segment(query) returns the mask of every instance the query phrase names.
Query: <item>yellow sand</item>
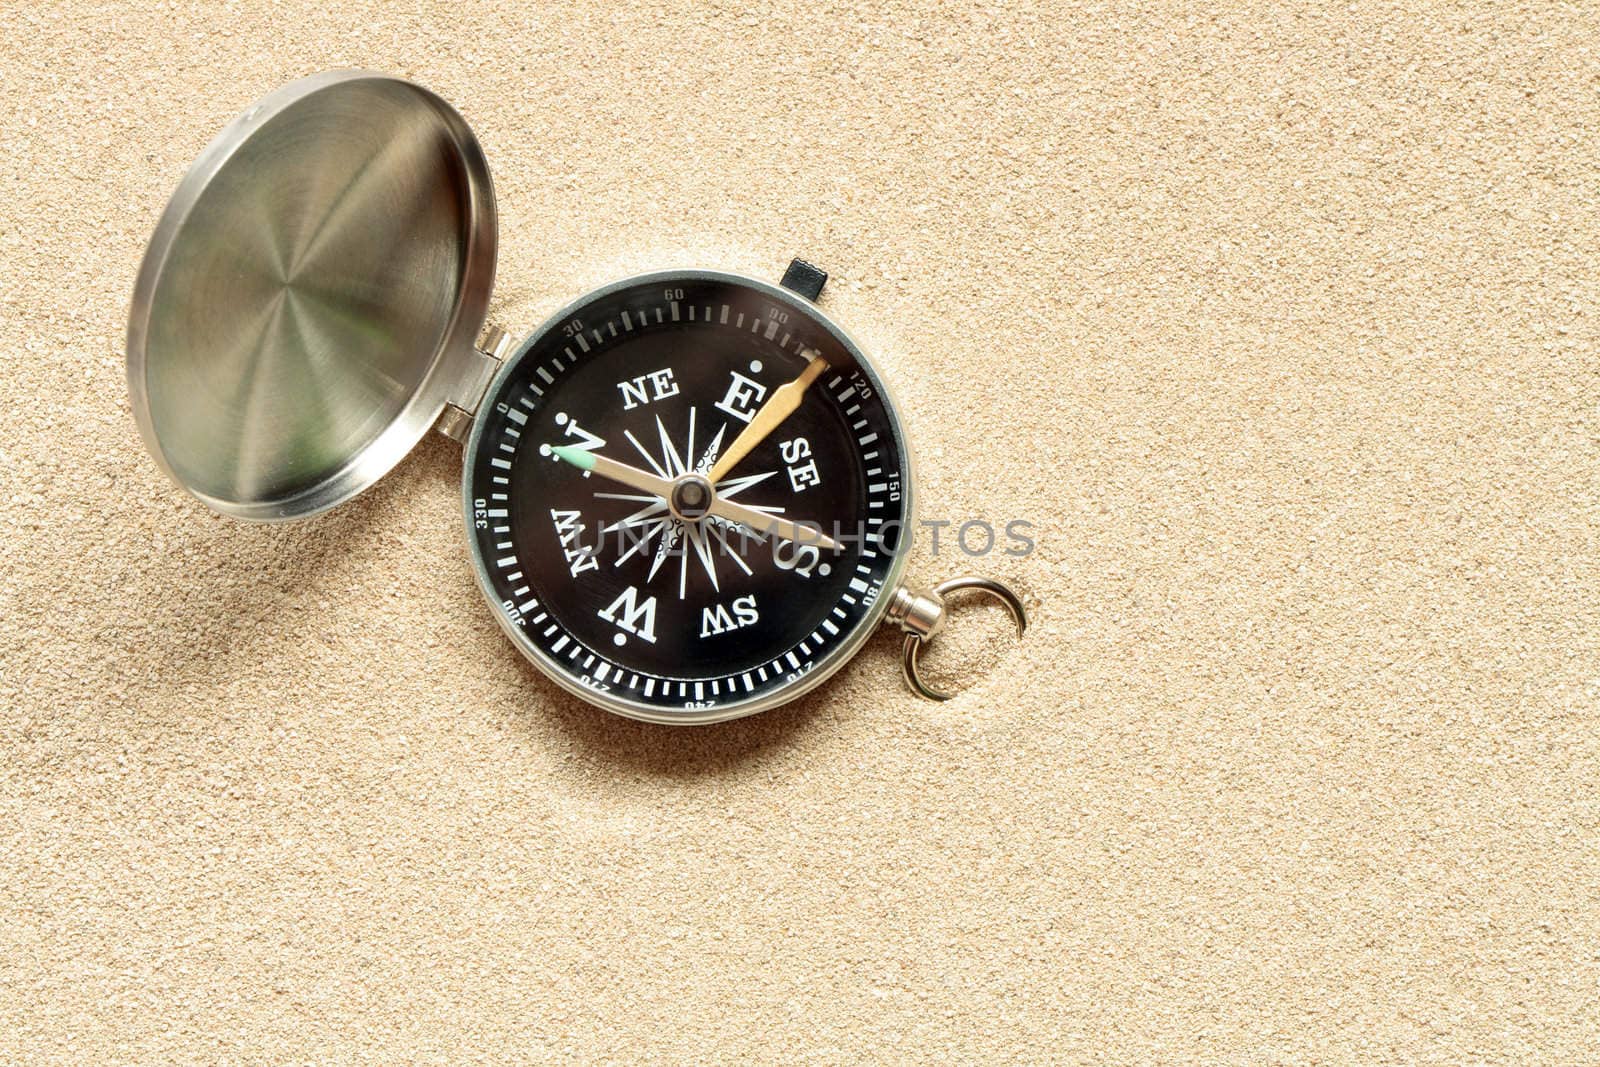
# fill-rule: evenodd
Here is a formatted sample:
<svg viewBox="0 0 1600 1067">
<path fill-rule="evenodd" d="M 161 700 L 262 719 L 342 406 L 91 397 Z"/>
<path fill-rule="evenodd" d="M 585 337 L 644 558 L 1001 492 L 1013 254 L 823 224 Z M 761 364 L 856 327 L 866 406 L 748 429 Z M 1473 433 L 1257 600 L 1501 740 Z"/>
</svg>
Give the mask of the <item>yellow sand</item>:
<svg viewBox="0 0 1600 1067">
<path fill-rule="evenodd" d="M 1592 1062 L 1600 1029 L 1600 9 L 1592 4 L 1193 5 L 855 6 L 432 6 L 31 4 L 17 0 L 0 21 L 0 1060 L 1017 1061 Z M 982 567 L 1028 590 L 1037 628 L 1015 646 L 998 611 L 968 613 L 930 665 L 966 693 L 938 707 L 903 691 L 888 633 L 832 683 L 788 710 L 717 728 L 673 732 L 612 718 L 570 699 L 517 656 L 479 600 L 458 515 L 459 449 L 437 437 L 357 503 L 298 526 L 256 527 L 214 517 L 167 482 L 141 448 L 125 399 L 125 307 L 144 242 L 188 161 L 254 97 L 309 71 L 357 64 L 417 78 L 460 106 L 488 149 L 499 196 L 503 242 L 493 318 L 519 332 L 593 286 L 642 269 L 703 263 L 773 278 L 799 253 L 834 273 L 824 303 L 875 355 L 906 411 L 926 516 L 1033 520 L 1039 551 Z M 922 544 L 913 571 L 934 580 L 963 567 Z"/>
</svg>

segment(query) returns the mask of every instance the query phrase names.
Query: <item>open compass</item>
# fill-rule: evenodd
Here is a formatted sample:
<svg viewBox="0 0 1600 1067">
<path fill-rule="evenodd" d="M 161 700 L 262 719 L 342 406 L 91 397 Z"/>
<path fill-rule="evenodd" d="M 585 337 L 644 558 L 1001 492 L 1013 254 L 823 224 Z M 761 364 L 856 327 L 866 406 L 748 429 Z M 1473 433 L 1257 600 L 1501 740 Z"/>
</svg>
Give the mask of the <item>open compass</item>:
<svg viewBox="0 0 1600 1067">
<path fill-rule="evenodd" d="M 311 516 L 355 496 L 389 470 L 432 427 L 465 443 L 464 506 L 475 573 L 499 623 L 524 654 L 565 688 L 612 712 L 659 723 L 705 723 L 750 714 L 789 700 L 830 676 L 886 618 L 905 629 L 904 675 L 921 695 L 943 698 L 918 676 L 918 652 L 945 622 L 945 595 L 972 588 L 1000 598 L 1023 630 L 1023 605 L 1004 585 L 963 577 L 925 591 L 901 582 L 911 540 L 913 492 L 904 434 L 882 382 L 861 350 L 815 306 L 827 275 L 797 259 L 778 285 L 715 270 L 672 270 L 627 279 L 578 298 L 514 348 L 503 331 L 484 325 L 495 257 L 495 209 L 486 161 L 465 121 L 437 95 L 401 79 L 364 72 L 333 72 L 298 81 L 266 97 L 227 127 L 192 166 L 160 221 L 139 274 L 129 326 L 128 367 L 132 404 L 147 446 L 177 482 L 219 512 L 255 520 Z"/>
</svg>

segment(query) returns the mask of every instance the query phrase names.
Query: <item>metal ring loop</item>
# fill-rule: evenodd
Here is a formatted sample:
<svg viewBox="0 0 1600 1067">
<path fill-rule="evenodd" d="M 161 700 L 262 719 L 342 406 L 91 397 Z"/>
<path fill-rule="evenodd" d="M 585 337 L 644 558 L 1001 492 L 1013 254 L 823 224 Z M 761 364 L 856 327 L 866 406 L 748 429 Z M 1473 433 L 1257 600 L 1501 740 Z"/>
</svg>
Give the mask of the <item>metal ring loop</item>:
<svg viewBox="0 0 1600 1067">
<path fill-rule="evenodd" d="M 1008 610 L 1016 624 L 1019 638 L 1024 634 L 1027 624 L 1026 610 L 1020 598 L 1008 587 L 996 581 L 975 576 L 964 576 L 945 581 L 934 587 L 934 593 L 942 599 L 954 592 L 972 590 L 983 592 L 1000 601 Z M 919 659 L 921 648 L 930 640 L 907 632 L 903 648 L 902 666 L 905 679 L 908 685 L 921 696 L 936 701 L 949 700 L 955 695 L 933 688 L 922 680 L 919 673 Z"/>
</svg>

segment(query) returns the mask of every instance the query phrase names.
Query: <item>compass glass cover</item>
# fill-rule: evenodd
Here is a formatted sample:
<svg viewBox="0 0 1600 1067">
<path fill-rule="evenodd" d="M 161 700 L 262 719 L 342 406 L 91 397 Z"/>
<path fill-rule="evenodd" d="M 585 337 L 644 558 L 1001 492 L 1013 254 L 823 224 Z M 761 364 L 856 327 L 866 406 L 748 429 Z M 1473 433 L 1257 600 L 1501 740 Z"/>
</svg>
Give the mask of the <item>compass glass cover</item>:
<svg viewBox="0 0 1600 1067">
<path fill-rule="evenodd" d="M 509 361 L 482 402 L 467 456 L 465 501 L 480 581 L 507 631 L 531 659 L 568 688 L 613 711 L 657 721 L 711 721 L 756 711 L 792 696 L 838 668 L 882 615 L 884 590 L 898 577 L 910 500 L 902 436 L 881 384 L 846 337 L 803 300 L 777 288 L 732 275 L 674 272 L 620 282 L 569 308 L 529 339 Z M 752 425 L 770 430 L 724 471 L 716 464 Z M 777 422 L 770 417 L 799 393 L 799 404 Z M 742 509 L 718 514 L 713 499 Z"/>
</svg>

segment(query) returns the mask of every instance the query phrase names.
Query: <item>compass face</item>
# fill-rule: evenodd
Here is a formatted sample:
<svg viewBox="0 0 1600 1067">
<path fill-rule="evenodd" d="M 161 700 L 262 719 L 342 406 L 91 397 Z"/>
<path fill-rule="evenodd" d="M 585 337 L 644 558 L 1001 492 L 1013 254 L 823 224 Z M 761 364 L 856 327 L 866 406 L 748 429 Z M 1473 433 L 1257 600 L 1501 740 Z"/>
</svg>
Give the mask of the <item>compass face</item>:
<svg viewBox="0 0 1600 1067">
<path fill-rule="evenodd" d="M 911 500 L 902 434 L 881 384 L 854 344 L 807 301 L 786 290 L 732 274 L 668 272 L 619 282 L 570 306 L 526 341 L 489 386 L 468 446 L 465 499 L 479 581 L 508 633 L 534 662 L 570 690 L 610 710 L 654 722 L 708 722 L 756 712 L 796 696 L 841 666 L 880 619 L 904 561 Z"/>
</svg>

